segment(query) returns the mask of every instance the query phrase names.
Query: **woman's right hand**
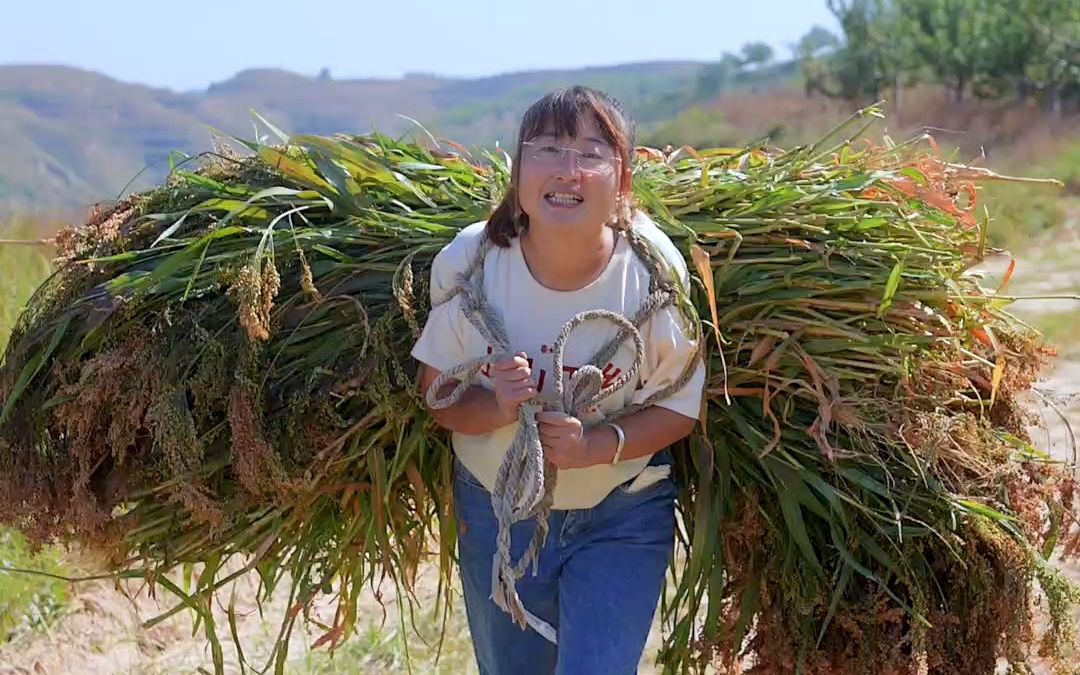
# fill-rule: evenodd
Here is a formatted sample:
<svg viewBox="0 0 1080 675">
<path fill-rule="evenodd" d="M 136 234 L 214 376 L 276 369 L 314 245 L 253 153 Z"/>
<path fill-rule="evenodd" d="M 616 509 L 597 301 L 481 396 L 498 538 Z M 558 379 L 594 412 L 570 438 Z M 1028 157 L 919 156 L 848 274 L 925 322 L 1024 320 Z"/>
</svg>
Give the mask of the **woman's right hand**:
<svg viewBox="0 0 1080 675">
<path fill-rule="evenodd" d="M 504 421 L 509 424 L 517 419 L 519 408 L 521 404 L 536 395 L 537 391 L 532 378 L 528 358 L 525 352 L 518 353 L 496 362 L 490 367 L 489 378 L 492 383 L 497 404 Z"/>
</svg>

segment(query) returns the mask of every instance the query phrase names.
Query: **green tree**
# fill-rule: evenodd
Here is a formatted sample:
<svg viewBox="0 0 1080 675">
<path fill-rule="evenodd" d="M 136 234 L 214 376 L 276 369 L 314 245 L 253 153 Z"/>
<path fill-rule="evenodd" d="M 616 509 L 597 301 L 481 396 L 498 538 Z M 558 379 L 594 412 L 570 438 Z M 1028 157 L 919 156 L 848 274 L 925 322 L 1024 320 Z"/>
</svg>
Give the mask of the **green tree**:
<svg viewBox="0 0 1080 675">
<path fill-rule="evenodd" d="M 1080 104 L 1080 0 L 826 0 L 843 29 L 843 42 L 830 52 L 825 29 L 810 31 L 796 47 L 808 96 L 816 92 L 851 99 L 879 98 L 884 88 L 893 87 L 895 109 L 904 84 L 927 79 L 945 85 L 957 102 L 969 95 L 985 98 L 1015 96 L 1022 101 L 1035 94 L 1058 115 L 1066 105 Z"/>
<path fill-rule="evenodd" d="M 742 67 L 742 59 L 732 53 L 725 53 L 720 61 L 704 66 L 698 74 L 695 82 L 694 95 L 695 100 L 705 100 L 716 97 L 729 87 Z"/>
<path fill-rule="evenodd" d="M 954 100 L 961 102 L 974 81 L 991 71 L 997 57 L 1000 29 L 1000 13 L 992 6 L 1001 0 L 904 0 L 897 3 L 900 16 L 900 31 L 907 39 L 917 63 L 952 92 Z"/>
<path fill-rule="evenodd" d="M 1039 60 L 1042 49 L 1038 45 L 1037 33 L 1028 17 L 1035 8 L 1026 0 L 999 0 L 995 2 L 983 2 L 978 10 L 985 13 L 980 22 L 984 33 L 988 35 L 988 41 L 980 56 L 978 67 L 972 82 L 972 90 L 975 96 L 1001 98 L 1014 94 L 1018 100 L 1024 101 L 1032 94 L 1033 88 L 1028 71 Z"/>
<path fill-rule="evenodd" d="M 1075 0 L 1043 0 L 1024 15 L 1034 35 L 1036 57 L 1027 67 L 1026 74 L 1033 87 L 1040 92 L 1045 103 L 1056 115 L 1060 115 L 1067 100 L 1077 101 L 1080 97 L 1080 3 Z"/>
<path fill-rule="evenodd" d="M 797 51 L 801 54 L 804 53 L 817 55 L 824 51 L 836 48 L 840 44 L 837 36 L 827 29 L 819 25 L 814 25 L 800 40 L 797 47 Z"/>
<path fill-rule="evenodd" d="M 898 29 L 897 15 L 893 3 L 888 0 L 827 0 L 829 9 L 837 18 L 844 32 L 843 43 L 831 60 L 830 76 L 836 83 L 830 90 L 830 94 L 850 100 L 877 100 L 889 85 L 897 88 L 906 58 L 906 44 Z"/>
<path fill-rule="evenodd" d="M 747 65 L 760 67 L 768 64 L 774 57 L 774 51 L 767 43 L 761 42 L 751 42 L 743 45 L 741 50 L 742 58 L 742 65 Z"/>
<path fill-rule="evenodd" d="M 839 40 L 835 35 L 823 27 L 815 25 L 800 40 L 793 49 L 794 55 L 799 64 L 805 92 L 808 97 L 816 93 L 829 94 L 827 81 L 829 73 L 828 66 L 825 59 L 830 51 L 836 49 L 839 45 Z"/>
</svg>

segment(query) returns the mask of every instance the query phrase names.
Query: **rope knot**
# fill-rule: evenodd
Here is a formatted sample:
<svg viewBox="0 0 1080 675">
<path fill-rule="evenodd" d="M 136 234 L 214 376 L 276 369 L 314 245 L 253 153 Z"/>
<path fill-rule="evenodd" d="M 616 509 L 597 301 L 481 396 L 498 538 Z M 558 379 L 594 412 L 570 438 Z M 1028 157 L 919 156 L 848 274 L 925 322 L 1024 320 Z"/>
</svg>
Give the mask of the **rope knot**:
<svg viewBox="0 0 1080 675">
<path fill-rule="evenodd" d="M 604 374 L 596 365 L 588 364 L 577 369 L 571 376 L 562 403 L 563 409 L 576 417 L 580 417 L 596 409 L 594 400 L 603 388 Z"/>
</svg>

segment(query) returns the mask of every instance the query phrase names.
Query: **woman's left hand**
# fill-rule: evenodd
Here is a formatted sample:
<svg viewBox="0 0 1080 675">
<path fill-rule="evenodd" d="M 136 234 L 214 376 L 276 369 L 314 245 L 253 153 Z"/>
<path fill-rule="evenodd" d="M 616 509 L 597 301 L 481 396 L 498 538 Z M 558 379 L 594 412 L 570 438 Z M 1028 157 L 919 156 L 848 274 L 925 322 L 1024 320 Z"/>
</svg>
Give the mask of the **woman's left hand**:
<svg viewBox="0 0 1080 675">
<path fill-rule="evenodd" d="M 596 458 L 594 450 L 590 447 L 589 436 L 578 418 L 559 412 L 542 412 L 537 414 L 539 436 L 546 459 L 560 469 L 582 468 L 603 463 L 600 459 Z"/>
</svg>

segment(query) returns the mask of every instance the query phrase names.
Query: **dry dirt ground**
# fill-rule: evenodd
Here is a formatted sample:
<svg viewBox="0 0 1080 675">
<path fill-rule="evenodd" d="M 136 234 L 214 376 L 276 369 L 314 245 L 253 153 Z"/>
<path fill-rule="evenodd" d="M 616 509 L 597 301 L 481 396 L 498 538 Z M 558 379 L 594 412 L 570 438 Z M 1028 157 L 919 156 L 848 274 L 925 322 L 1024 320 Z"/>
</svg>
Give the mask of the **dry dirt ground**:
<svg viewBox="0 0 1080 675">
<path fill-rule="evenodd" d="M 127 584 L 135 599 L 130 601 L 106 582 L 74 585 L 70 609 L 47 629 L 0 648 L 0 675 L 81 673 L 122 674 L 192 673 L 204 669 L 212 672 L 212 656 L 201 633 L 192 636 L 191 620 L 184 613 L 151 628 L 142 628 L 141 622 L 172 606 L 166 593 L 152 599 L 135 584 Z M 383 614 L 373 592 L 367 594 L 361 616 L 371 617 L 334 661 L 312 653 L 310 647 L 319 634 L 298 629 L 292 642 L 288 672 L 313 673 L 409 673 L 402 644 L 394 588 L 381 589 L 389 611 L 385 624 L 380 624 Z M 1074 227 L 1064 238 L 1020 264 L 1009 290 L 1019 294 L 1080 293 L 1080 266 L 1074 262 L 1080 254 L 1080 228 Z M 285 598 L 277 597 L 261 614 L 242 598 L 251 598 L 252 580 L 243 580 L 237 587 L 238 629 L 248 660 L 260 667 L 284 610 Z M 1074 429 L 1080 430 L 1080 333 L 1065 349 L 1053 371 L 1048 373 L 1041 389 L 1056 400 Z M 439 666 L 432 665 L 431 652 L 414 637 L 413 673 L 476 673 L 460 604 L 452 618 L 445 652 Z M 1070 322 L 1080 317 L 1080 305 L 1041 300 L 1017 304 L 1017 312 L 1037 325 L 1064 314 Z M 1047 412 L 1046 429 L 1035 432 L 1039 443 L 1064 459 L 1068 449 L 1068 430 L 1062 419 Z M 217 609 L 228 672 L 239 672 L 237 655 L 228 638 L 228 622 L 224 608 Z M 641 673 L 656 673 L 651 663 L 661 639 L 657 625 L 652 632 L 642 663 Z M 421 598 L 428 607 L 434 603 L 435 583 L 431 569 L 421 585 Z M 999 279 L 1007 265 L 1007 260 L 989 260 L 984 268 Z M 1068 575 L 1080 583 L 1080 565 L 1067 566 Z M 427 621 L 422 623 L 432 629 L 438 622 Z M 1080 321 L 1073 331 L 1080 331 Z"/>
</svg>

